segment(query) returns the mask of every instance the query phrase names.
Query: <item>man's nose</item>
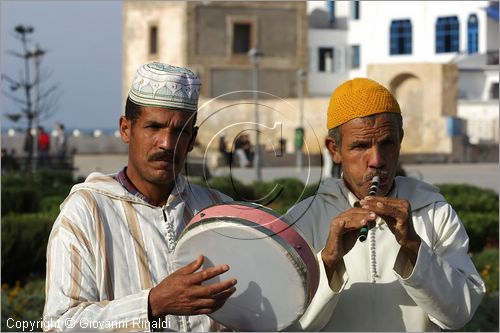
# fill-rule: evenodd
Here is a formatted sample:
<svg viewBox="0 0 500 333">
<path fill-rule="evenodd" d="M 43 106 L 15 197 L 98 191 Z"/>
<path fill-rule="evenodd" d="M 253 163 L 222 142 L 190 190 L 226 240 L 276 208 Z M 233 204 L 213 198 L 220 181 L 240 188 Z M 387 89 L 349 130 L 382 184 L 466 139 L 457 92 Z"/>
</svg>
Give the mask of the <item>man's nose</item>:
<svg viewBox="0 0 500 333">
<path fill-rule="evenodd" d="M 369 153 L 368 166 L 372 168 L 379 169 L 385 166 L 385 157 L 383 152 L 377 145 L 373 145 L 369 151 Z"/>
<path fill-rule="evenodd" d="M 167 150 L 171 150 L 174 148 L 176 141 L 168 131 L 161 131 L 158 135 L 158 144 L 159 148 Z"/>
</svg>

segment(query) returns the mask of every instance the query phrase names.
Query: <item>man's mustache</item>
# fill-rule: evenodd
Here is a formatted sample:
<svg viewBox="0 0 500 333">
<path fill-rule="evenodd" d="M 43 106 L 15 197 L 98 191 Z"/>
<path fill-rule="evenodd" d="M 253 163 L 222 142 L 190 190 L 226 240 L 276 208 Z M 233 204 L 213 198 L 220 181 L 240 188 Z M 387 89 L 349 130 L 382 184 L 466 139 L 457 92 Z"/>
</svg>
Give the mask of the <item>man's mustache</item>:
<svg viewBox="0 0 500 333">
<path fill-rule="evenodd" d="M 377 170 L 375 171 L 370 173 L 364 176 L 364 181 L 371 181 L 374 176 L 385 177 L 389 175 L 389 171 L 387 170 Z"/>
<path fill-rule="evenodd" d="M 162 161 L 178 163 L 179 162 L 179 158 L 175 155 L 173 151 L 163 151 L 152 154 L 153 155 L 149 156 L 148 161 Z"/>
</svg>

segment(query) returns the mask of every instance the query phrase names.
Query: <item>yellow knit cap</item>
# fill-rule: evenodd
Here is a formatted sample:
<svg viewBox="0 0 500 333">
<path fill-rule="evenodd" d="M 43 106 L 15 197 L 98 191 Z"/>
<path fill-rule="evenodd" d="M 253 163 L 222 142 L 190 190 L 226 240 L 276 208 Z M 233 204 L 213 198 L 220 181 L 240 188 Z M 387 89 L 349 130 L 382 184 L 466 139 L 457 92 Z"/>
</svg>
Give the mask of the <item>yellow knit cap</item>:
<svg viewBox="0 0 500 333">
<path fill-rule="evenodd" d="M 375 114 L 388 112 L 401 113 L 400 108 L 398 103 L 389 90 L 377 82 L 366 78 L 356 78 L 345 82 L 338 87 L 332 94 L 330 100 L 328 109 L 327 124 L 328 130 L 341 125 L 355 118 L 360 118 Z"/>
</svg>

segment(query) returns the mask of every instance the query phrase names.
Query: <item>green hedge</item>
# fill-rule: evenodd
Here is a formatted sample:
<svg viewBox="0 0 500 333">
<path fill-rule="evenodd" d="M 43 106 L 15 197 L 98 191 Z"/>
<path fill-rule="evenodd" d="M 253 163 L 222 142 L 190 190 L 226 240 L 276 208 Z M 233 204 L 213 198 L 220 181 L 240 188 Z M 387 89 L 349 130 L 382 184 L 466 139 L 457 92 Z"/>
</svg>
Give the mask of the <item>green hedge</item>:
<svg viewBox="0 0 500 333">
<path fill-rule="evenodd" d="M 2 217 L 8 214 L 13 213 L 33 213 L 39 210 L 40 206 L 40 201 L 42 196 L 38 189 L 24 185 L 25 186 L 20 187 L 8 186 L 2 186 L 1 200 L 2 208 Z"/>
<path fill-rule="evenodd" d="M 40 211 L 47 211 L 47 203 L 40 202 L 49 197 L 57 197 L 61 198 L 60 204 L 69 192 L 74 183 L 72 177 L 71 172 L 45 170 L 41 170 L 32 175 L 16 172 L 2 175 L 1 183 L 2 185 L 2 217 L 11 213 L 32 213 Z M 52 201 L 50 210 L 54 210 L 54 204 Z"/>
<path fill-rule="evenodd" d="M 487 248 L 480 253 L 473 255 L 472 259 L 476 268 L 480 274 L 486 286 L 486 294 L 479 306 L 473 318 L 463 329 L 465 332 L 480 331 L 498 332 L 499 328 L 499 319 L 498 315 L 499 311 L 498 285 L 499 279 L 499 252 L 498 248 Z"/>
<path fill-rule="evenodd" d="M 300 180 L 293 178 L 282 178 L 269 182 L 255 181 L 248 185 L 241 182 L 229 176 L 224 177 L 215 177 L 206 182 L 199 180 L 192 180 L 191 183 L 214 189 L 226 194 L 237 201 L 242 201 L 255 202 L 269 207 L 280 213 L 286 212 L 291 206 L 304 199 L 316 193 L 319 184 L 315 183 L 305 186 Z"/>
<path fill-rule="evenodd" d="M 217 190 L 229 196 L 235 200 L 240 201 L 251 201 L 255 199 L 255 194 L 253 188 L 230 176 L 224 177 L 215 177 L 210 179 L 207 183 L 199 182 L 197 183 L 203 186 Z"/>
<path fill-rule="evenodd" d="M 65 197 L 64 196 L 56 195 L 51 195 L 53 196 L 48 196 L 43 198 L 40 202 L 40 212 L 45 213 L 47 213 L 56 216 L 59 214 L 60 210 L 60 206 L 65 199 Z"/>
<path fill-rule="evenodd" d="M 7 325 L 7 320 L 10 318 L 21 321 L 29 321 L 33 322 L 38 321 L 42 318 L 45 299 L 45 293 L 44 289 L 45 281 L 41 277 L 28 282 L 23 286 L 18 282 L 11 287 L 7 284 L 2 284 L 2 293 L 1 300 L 2 304 L 1 313 L 1 328 L 3 332 L 8 331 L 20 331 L 14 327 L 9 328 Z M 39 328 L 33 331 L 41 331 L 41 329 Z M 11 322 L 9 322 L 9 326 L 13 326 Z M 29 328 L 24 331 L 31 331 Z"/>
<path fill-rule="evenodd" d="M 17 281 L 23 282 L 32 275 L 41 276 L 45 275 L 46 250 L 49 234 L 56 215 L 38 213 L 36 214 L 13 214 L 2 217 L 1 226 L 1 238 L 2 242 L 1 247 L 2 251 L 1 255 L 2 259 L 1 265 L 2 271 L 2 282 L 6 282 L 11 284 Z"/>
<path fill-rule="evenodd" d="M 485 283 L 487 293 L 491 293 L 498 292 L 499 274 L 499 252 L 498 248 L 488 248 L 479 253 L 472 256 L 472 259 L 476 268 L 481 275 L 482 278 Z"/>
<path fill-rule="evenodd" d="M 461 184 L 443 184 L 438 185 L 442 194 L 453 207 L 462 221 L 466 229 L 470 239 L 470 248 L 471 252 L 476 253 L 480 252 L 486 244 L 493 245 L 498 245 L 499 223 L 498 215 L 499 207 L 499 194 L 491 190 L 482 189 L 471 185 Z"/>
</svg>

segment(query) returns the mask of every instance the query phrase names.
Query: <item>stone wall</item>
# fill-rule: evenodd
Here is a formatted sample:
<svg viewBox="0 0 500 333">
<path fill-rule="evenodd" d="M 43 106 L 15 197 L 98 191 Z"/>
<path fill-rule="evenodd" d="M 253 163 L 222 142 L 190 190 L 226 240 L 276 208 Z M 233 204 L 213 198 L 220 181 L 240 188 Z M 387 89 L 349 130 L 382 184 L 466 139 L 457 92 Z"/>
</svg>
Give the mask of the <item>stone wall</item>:
<svg viewBox="0 0 500 333">
<path fill-rule="evenodd" d="M 187 51 L 186 8 L 187 4 L 182 1 L 140 1 L 126 0 L 123 4 L 123 72 L 122 84 L 123 90 L 123 101 L 124 103 L 132 82 L 133 77 L 137 69 L 141 64 L 152 61 L 160 61 L 179 66 L 183 66 L 187 65 Z M 153 25 L 158 27 L 158 53 L 154 55 L 149 55 L 149 28 Z"/>
<path fill-rule="evenodd" d="M 251 24 L 252 30 L 250 43 L 252 47 L 257 47 L 264 53 L 260 65 L 261 72 L 260 85 L 261 89 L 284 98 L 297 97 L 296 72 L 299 68 L 307 69 L 307 33 L 308 29 L 307 20 L 306 3 L 302 2 L 212 2 L 208 4 L 197 2 L 189 2 L 187 15 L 188 43 L 187 64 L 199 74 L 202 81 L 202 95 L 209 97 L 216 97 L 231 91 L 246 89 L 252 89 L 252 81 L 251 72 L 253 67 L 247 54 L 233 54 L 231 46 L 232 36 L 232 23 L 237 22 L 243 22 Z"/>
<path fill-rule="evenodd" d="M 241 93 L 239 100 L 217 99 L 200 101 L 200 106 L 197 123 L 200 128 L 198 135 L 198 140 L 204 149 L 217 150 L 219 137 L 224 134 L 229 147 L 238 135 L 245 133 L 249 134 L 251 143 L 255 145 L 255 105 L 250 93 L 245 94 Z M 299 99 L 284 99 L 268 96 L 266 99 L 260 98 L 259 103 L 260 142 L 265 150 L 277 149 L 280 139 L 286 139 L 286 152 L 291 153 L 295 152 L 294 145 L 295 128 L 299 126 L 300 118 Z M 304 152 L 316 154 L 320 152 L 327 134 L 326 123 L 327 110 L 329 98 L 304 98 L 304 116 L 305 138 Z"/>
<path fill-rule="evenodd" d="M 451 138 L 447 133 L 447 116 L 456 116 L 457 110 L 458 78 L 458 71 L 455 65 L 427 63 L 412 63 L 410 64 L 376 64 L 368 66 L 368 77 L 378 81 L 390 89 L 398 101 L 402 110 L 405 135 L 402 146 L 402 153 L 407 154 L 435 153 L 442 154 L 451 154 L 453 147 Z"/>
</svg>

